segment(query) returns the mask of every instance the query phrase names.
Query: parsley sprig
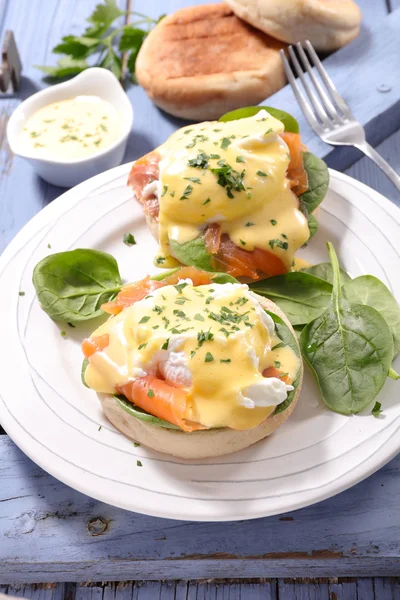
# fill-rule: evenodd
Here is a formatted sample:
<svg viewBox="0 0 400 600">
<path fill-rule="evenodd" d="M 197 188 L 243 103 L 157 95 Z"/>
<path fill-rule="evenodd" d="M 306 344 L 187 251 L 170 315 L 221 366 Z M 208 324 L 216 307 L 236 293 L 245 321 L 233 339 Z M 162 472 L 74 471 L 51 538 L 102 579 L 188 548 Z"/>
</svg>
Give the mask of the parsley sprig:
<svg viewBox="0 0 400 600">
<path fill-rule="evenodd" d="M 98 4 L 91 15 L 86 20 L 88 25 L 81 36 L 71 35 L 64 36 L 59 44 L 54 47 L 52 52 L 62 56 L 55 66 L 49 66 L 37 65 L 36 67 L 53 79 L 64 79 L 75 75 L 92 66 L 98 66 L 110 70 L 121 81 L 125 75 L 123 67 L 123 54 L 127 52 L 127 71 L 135 81 L 135 67 L 136 59 L 144 39 L 150 31 L 165 15 L 156 20 L 134 11 L 129 13 L 120 9 L 117 5 L 115 0 L 104 0 Z M 112 27 L 118 18 L 128 16 L 128 14 L 134 15 L 136 21 L 117 27 Z M 90 65 L 87 59 L 94 54 L 95 60 Z"/>
</svg>

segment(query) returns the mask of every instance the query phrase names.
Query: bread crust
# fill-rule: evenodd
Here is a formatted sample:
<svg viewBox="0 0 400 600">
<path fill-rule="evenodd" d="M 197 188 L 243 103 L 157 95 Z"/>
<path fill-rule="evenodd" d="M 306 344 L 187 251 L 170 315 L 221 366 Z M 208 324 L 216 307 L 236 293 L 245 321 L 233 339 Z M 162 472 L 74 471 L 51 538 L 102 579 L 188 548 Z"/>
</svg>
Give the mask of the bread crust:
<svg viewBox="0 0 400 600">
<path fill-rule="evenodd" d="M 237 16 L 266 33 L 280 40 L 291 44 L 310 40 L 316 50 L 329 51 L 337 49 L 347 44 L 358 35 L 362 17 L 360 9 L 353 0 L 337 0 L 328 2 L 324 0 L 223 0 Z"/>
<path fill-rule="evenodd" d="M 295 408 L 301 390 L 303 375 L 303 365 L 301 362 L 301 374 L 299 383 L 292 402 L 287 409 L 276 415 L 270 416 L 261 424 L 255 428 L 242 431 L 227 429 L 199 431 L 191 433 L 187 433 L 175 430 L 162 428 L 142 421 L 128 414 L 117 402 L 113 396 L 105 394 L 98 394 L 101 403 L 105 414 L 111 423 L 124 434 L 131 439 L 157 451 L 177 457 L 187 459 L 198 459 L 209 458 L 229 454 L 243 449 L 263 439 L 271 434 L 286 421 Z M 272 312 L 284 320 L 296 338 L 293 328 L 287 318 L 277 305 L 264 297 L 258 296 L 259 301 L 263 308 Z"/>
<path fill-rule="evenodd" d="M 218 119 L 224 113 L 243 106 L 257 104 L 284 86 L 286 82 L 279 51 L 284 45 L 237 18 L 229 7 L 223 4 L 212 4 L 184 8 L 164 18 L 147 37 L 139 53 L 136 64 L 136 75 L 139 83 L 156 105 L 174 116 L 197 121 Z"/>
</svg>

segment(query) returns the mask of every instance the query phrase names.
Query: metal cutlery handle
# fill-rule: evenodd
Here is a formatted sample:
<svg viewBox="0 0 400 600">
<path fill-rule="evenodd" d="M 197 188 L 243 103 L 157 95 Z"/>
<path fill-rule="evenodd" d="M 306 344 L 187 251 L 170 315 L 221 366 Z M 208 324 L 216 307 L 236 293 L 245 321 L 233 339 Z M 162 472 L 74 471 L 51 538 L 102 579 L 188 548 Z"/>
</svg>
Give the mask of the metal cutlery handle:
<svg viewBox="0 0 400 600">
<path fill-rule="evenodd" d="M 367 156 L 374 161 L 377 166 L 383 171 L 392 182 L 400 192 L 400 177 L 392 167 L 382 157 L 370 144 L 365 141 L 365 142 L 358 144 L 354 144 L 357 148 L 361 150 Z"/>
</svg>

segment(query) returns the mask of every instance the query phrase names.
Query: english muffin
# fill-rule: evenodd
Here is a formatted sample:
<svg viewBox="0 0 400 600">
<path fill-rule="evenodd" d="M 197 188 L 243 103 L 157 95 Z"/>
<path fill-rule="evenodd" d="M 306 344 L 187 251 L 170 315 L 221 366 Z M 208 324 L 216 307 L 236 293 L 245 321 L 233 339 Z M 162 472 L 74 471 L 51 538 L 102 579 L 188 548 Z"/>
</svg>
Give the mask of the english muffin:
<svg viewBox="0 0 400 600">
<path fill-rule="evenodd" d="M 317 50 L 328 51 L 338 49 L 353 40 L 358 35 L 362 16 L 359 8 L 353 0 L 224 0 L 237 16 L 266 33 L 278 39 L 291 44 L 309 39 Z"/>
<path fill-rule="evenodd" d="M 136 65 L 136 74 L 139 83 L 156 105 L 174 116 L 197 121 L 217 119 L 226 112 L 245 105 L 257 104 L 285 85 L 285 76 L 279 53 L 284 44 L 255 29 L 237 17 L 228 6 L 221 3 L 184 8 L 164 18 L 147 37 L 139 53 Z"/>
</svg>

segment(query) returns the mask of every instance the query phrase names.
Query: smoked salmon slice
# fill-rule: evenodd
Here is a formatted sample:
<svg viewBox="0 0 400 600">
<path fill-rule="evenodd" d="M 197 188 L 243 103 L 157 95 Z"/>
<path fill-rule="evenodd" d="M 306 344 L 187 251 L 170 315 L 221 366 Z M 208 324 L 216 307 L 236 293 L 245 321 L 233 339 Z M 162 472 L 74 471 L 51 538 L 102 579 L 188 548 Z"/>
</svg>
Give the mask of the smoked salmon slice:
<svg viewBox="0 0 400 600">
<path fill-rule="evenodd" d="M 125 308 L 144 298 L 153 291 L 166 285 L 164 282 L 153 280 L 148 276 L 147 277 L 135 283 L 124 286 L 113 301 L 105 303 L 100 307 L 103 311 L 112 315 L 117 315 Z"/>
<path fill-rule="evenodd" d="M 159 210 L 159 201 L 156 193 L 143 195 L 145 186 L 154 181 L 158 181 L 160 176 L 159 171 L 159 164 L 161 157 L 157 151 L 152 151 L 141 158 L 134 163 L 129 174 L 127 183 L 132 187 L 136 197 L 143 206 L 146 213 L 154 218 L 158 218 Z"/>
<path fill-rule="evenodd" d="M 199 424 L 185 420 L 184 416 L 186 412 L 187 404 L 187 396 L 185 390 L 181 388 L 172 387 L 166 382 L 152 375 L 138 378 L 131 382 L 117 388 L 118 392 L 122 394 L 131 402 L 140 408 L 153 415 L 177 426 L 185 432 L 190 432 L 207 428 Z"/>
<path fill-rule="evenodd" d="M 291 383 L 291 379 L 289 375 L 284 373 L 276 368 L 272 366 L 267 368 L 263 371 L 263 376 L 267 378 L 268 377 L 275 377 L 282 380 L 282 381 L 288 385 L 292 384 Z"/>
<path fill-rule="evenodd" d="M 100 336 L 96 336 L 92 338 L 85 338 L 81 345 L 84 356 L 88 358 L 94 354 L 95 352 L 104 350 L 109 344 L 109 334 L 105 334 Z"/>
<path fill-rule="evenodd" d="M 163 283 L 165 285 L 172 285 L 177 284 L 179 280 L 186 279 L 191 279 L 194 286 L 205 285 L 210 284 L 212 281 L 210 274 L 204 271 L 200 270 L 195 267 L 189 266 L 184 266 L 174 273 L 165 279 Z"/>
<path fill-rule="evenodd" d="M 304 167 L 302 154 L 303 148 L 301 142 L 300 133 L 282 132 L 280 136 L 288 146 L 291 159 L 288 167 L 287 176 L 290 181 L 290 186 L 293 192 L 298 196 L 307 191 L 308 187 L 308 182 L 307 173 Z"/>
</svg>

